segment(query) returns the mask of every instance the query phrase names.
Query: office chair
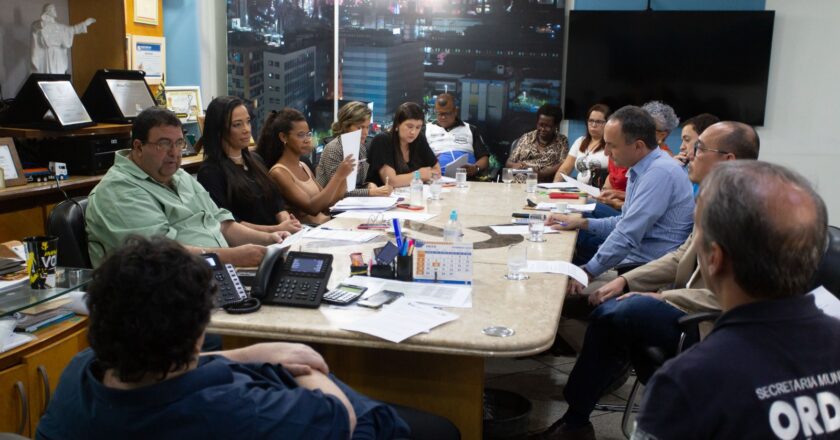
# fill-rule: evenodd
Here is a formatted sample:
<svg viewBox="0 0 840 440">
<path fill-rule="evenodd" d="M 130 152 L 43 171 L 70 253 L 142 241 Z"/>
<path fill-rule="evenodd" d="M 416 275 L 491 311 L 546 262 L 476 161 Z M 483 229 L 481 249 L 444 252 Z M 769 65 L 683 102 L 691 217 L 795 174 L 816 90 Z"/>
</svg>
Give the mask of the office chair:
<svg viewBox="0 0 840 440">
<path fill-rule="evenodd" d="M 88 243 L 85 228 L 84 212 L 89 199 L 85 196 L 64 200 L 53 208 L 47 221 L 47 228 L 48 234 L 59 237 L 58 244 L 58 265 L 66 267 L 87 268 L 92 268 L 88 250 Z"/>
<path fill-rule="evenodd" d="M 840 228 L 833 226 L 828 226 L 828 243 L 827 248 L 816 274 L 814 281 L 811 287 L 815 288 L 821 285 L 840 299 Z"/>
</svg>

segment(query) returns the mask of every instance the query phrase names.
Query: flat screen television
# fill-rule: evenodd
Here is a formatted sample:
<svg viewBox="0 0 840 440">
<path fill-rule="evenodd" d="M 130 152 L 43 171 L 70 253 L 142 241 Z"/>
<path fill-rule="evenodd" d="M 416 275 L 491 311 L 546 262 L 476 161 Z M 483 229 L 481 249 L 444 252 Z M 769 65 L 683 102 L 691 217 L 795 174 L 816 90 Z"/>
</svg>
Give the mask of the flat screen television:
<svg viewBox="0 0 840 440">
<path fill-rule="evenodd" d="M 683 121 L 705 111 L 725 120 L 736 120 L 755 125 L 762 125 L 764 120 L 774 18 L 774 11 L 709 12 L 705 11 L 570 11 L 565 104 L 568 119 L 584 119 L 586 110 L 595 103 L 605 103 L 614 110 L 624 105 L 640 105 L 651 100 L 660 100 L 672 106 Z"/>
</svg>

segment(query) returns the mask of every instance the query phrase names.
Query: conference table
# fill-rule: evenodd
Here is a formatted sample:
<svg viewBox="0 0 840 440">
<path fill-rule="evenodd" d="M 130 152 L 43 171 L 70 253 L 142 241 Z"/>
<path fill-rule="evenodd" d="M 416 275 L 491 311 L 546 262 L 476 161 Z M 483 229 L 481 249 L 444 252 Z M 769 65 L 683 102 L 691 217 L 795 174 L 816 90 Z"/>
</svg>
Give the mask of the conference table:
<svg viewBox="0 0 840 440">
<path fill-rule="evenodd" d="M 265 306 L 255 314 L 235 315 L 220 311 L 214 313 L 208 331 L 223 335 L 225 348 L 233 348 L 267 340 L 295 341 L 308 343 L 321 353 L 336 376 L 360 392 L 380 400 L 418 408 L 447 417 L 457 425 L 465 439 L 480 439 L 482 434 L 482 398 L 484 379 L 484 359 L 495 357 L 524 357 L 542 352 L 551 346 L 557 329 L 568 277 L 559 274 L 531 273 L 528 280 L 512 281 L 506 280 L 508 245 L 526 242 L 529 260 L 571 260 L 577 233 L 571 231 L 545 235 L 546 242 L 534 243 L 519 235 L 496 235 L 488 226 L 510 224 L 512 212 L 524 212 L 527 197 L 536 202 L 550 200 L 545 193 L 527 194 L 524 184 L 470 182 L 468 188 L 445 188 L 440 200 L 427 200 L 424 211 L 437 216 L 424 222 L 405 220 L 402 233 L 427 241 L 440 241 L 451 210 L 456 209 L 463 228 L 463 241 L 474 244 L 473 263 L 472 308 L 446 308 L 459 318 L 397 344 L 365 334 L 343 330 L 339 326 L 374 312 L 356 307 L 345 308 L 323 304 L 317 309 Z M 332 288 L 350 275 L 350 252 L 362 252 L 366 259 L 374 249 L 393 239 L 393 233 L 382 231 L 382 236 L 366 243 L 304 240 L 292 246 L 292 250 L 333 254 L 333 271 L 327 287 Z M 335 218 L 321 227 L 352 230 L 365 219 Z M 482 330 L 498 325 L 513 330 L 513 335 L 506 337 L 487 336 Z"/>
</svg>

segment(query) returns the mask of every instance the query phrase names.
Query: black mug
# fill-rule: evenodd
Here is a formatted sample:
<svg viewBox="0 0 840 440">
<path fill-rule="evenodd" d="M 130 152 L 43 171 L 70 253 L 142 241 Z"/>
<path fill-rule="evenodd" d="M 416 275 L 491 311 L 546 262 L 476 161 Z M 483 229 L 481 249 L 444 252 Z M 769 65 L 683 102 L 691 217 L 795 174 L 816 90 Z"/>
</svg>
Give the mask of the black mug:
<svg viewBox="0 0 840 440">
<path fill-rule="evenodd" d="M 47 289 L 56 287 L 57 247 L 58 237 L 54 236 L 34 236 L 23 239 L 27 257 L 26 264 L 27 273 L 29 278 L 30 289 Z"/>
</svg>

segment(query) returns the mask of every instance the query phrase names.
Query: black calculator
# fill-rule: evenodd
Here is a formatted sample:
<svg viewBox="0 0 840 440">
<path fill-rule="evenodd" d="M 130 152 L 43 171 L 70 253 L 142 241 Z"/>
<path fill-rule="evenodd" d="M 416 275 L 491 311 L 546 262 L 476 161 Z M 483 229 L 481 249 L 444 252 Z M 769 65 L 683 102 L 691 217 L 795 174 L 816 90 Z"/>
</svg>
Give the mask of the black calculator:
<svg viewBox="0 0 840 440">
<path fill-rule="evenodd" d="M 351 303 L 360 297 L 368 288 L 365 287 L 347 284 L 341 284 L 334 289 L 324 294 L 322 298 L 323 302 L 340 305 L 346 305 Z"/>
</svg>

